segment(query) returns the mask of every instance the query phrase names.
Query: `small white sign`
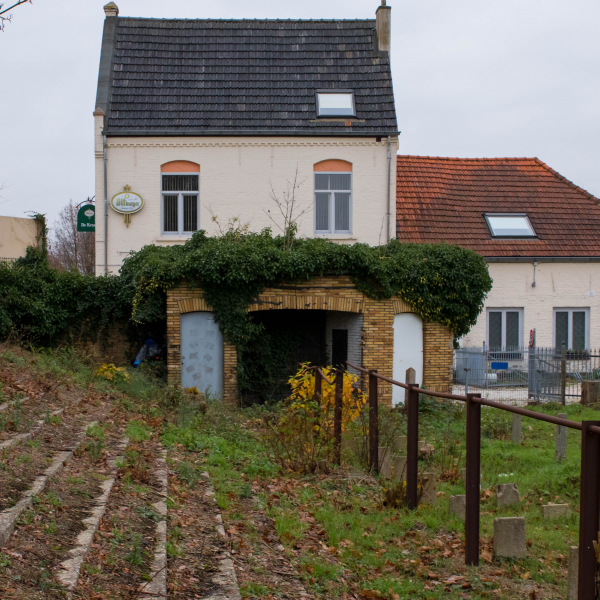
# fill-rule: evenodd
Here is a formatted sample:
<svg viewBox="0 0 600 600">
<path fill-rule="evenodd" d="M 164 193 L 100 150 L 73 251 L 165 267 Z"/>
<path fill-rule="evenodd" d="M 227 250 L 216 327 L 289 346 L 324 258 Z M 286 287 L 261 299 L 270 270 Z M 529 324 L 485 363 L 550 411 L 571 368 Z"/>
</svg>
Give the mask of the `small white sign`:
<svg viewBox="0 0 600 600">
<path fill-rule="evenodd" d="M 132 192 L 128 191 L 117 194 L 112 198 L 111 203 L 112 208 L 117 212 L 123 214 L 132 214 L 138 212 L 143 208 L 144 202 L 143 198 L 139 195 Z"/>
</svg>

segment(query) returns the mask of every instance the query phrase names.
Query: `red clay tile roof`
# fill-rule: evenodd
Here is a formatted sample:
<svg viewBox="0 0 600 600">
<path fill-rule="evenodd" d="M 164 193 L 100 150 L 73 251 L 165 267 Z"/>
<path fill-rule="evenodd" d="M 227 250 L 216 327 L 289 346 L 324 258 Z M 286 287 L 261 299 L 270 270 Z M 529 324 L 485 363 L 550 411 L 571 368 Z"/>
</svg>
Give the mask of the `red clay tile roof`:
<svg viewBox="0 0 600 600">
<path fill-rule="evenodd" d="M 409 156 L 397 156 L 397 234 L 400 241 L 427 243 L 443 241 L 472 249 L 486 257 L 600 257 L 600 201 L 566 179 L 536 158 L 465 159 Z M 539 239 L 529 240 L 493 239 L 484 218 L 484 213 L 526 213 Z"/>
</svg>

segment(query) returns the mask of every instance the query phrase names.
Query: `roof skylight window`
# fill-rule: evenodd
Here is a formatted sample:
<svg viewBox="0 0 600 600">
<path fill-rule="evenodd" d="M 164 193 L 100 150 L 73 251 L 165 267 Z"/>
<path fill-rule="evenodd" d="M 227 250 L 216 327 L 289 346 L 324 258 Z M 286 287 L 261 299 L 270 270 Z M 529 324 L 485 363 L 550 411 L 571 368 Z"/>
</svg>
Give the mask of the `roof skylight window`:
<svg viewBox="0 0 600 600">
<path fill-rule="evenodd" d="M 323 91 L 317 93 L 317 114 L 319 117 L 330 116 L 334 117 L 351 116 L 355 116 L 355 112 L 353 92 L 349 91 Z"/>
<path fill-rule="evenodd" d="M 526 214 L 491 214 L 487 213 L 485 217 L 492 236 L 496 238 L 532 238 L 537 236 Z"/>
</svg>

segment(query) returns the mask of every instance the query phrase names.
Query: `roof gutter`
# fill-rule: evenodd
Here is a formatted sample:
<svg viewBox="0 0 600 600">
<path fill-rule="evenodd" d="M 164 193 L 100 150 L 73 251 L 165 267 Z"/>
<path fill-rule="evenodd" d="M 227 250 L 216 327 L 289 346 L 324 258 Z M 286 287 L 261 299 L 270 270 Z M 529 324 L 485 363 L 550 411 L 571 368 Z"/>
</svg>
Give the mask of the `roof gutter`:
<svg viewBox="0 0 600 600">
<path fill-rule="evenodd" d="M 379 132 L 371 131 L 363 132 L 333 131 L 299 131 L 293 130 L 289 131 L 283 130 L 270 131 L 266 130 L 197 130 L 175 131 L 163 130 L 165 131 L 124 131 L 118 132 L 105 130 L 101 133 L 109 137 L 223 137 L 251 136 L 256 137 L 280 137 L 284 136 L 291 137 L 360 137 L 364 138 L 392 136 L 399 136 L 401 132 L 397 131 L 389 132 Z"/>
<path fill-rule="evenodd" d="M 482 256 L 485 262 L 490 263 L 530 263 L 534 262 L 543 263 L 600 263 L 600 256 L 585 257 L 575 256 L 534 257 L 523 257 L 519 256 L 501 257 L 494 257 Z"/>
</svg>

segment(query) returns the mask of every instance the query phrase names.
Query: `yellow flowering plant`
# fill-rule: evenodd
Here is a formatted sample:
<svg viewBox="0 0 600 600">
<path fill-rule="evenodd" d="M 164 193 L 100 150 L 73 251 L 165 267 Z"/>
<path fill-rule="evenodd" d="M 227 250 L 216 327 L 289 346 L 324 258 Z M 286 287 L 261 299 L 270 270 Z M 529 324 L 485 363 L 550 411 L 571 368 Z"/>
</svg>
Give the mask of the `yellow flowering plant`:
<svg viewBox="0 0 600 600">
<path fill-rule="evenodd" d="M 326 469 L 333 452 L 333 439 L 335 396 L 335 378 L 337 374 L 333 367 L 327 367 L 323 369 L 324 374 L 332 381 L 331 385 L 322 380 L 321 395 L 315 394 L 315 373 L 304 365 L 288 382 L 291 388 L 291 395 L 285 402 L 283 412 L 275 422 L 270 425 L 268 438 L 275 457 L 282 468 L 296 472 L 312 472 Z M 349 424 L 358 418 L 366 402 L 365 395 L 354 387 L 358 380 L 356 375 L 346 372 L 343 375 L 342 416 L 342 430 L 346 431 Z"/>
<path fill-rule="evenodd" d="M 130 380 L 130 376 L 124 367 L 117 367 L 111 363 L 102 364 L 96 373 L 96 376 L 105 380 L 116 383 L 123 382 L 127 382 Z"/>
</svg>

